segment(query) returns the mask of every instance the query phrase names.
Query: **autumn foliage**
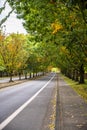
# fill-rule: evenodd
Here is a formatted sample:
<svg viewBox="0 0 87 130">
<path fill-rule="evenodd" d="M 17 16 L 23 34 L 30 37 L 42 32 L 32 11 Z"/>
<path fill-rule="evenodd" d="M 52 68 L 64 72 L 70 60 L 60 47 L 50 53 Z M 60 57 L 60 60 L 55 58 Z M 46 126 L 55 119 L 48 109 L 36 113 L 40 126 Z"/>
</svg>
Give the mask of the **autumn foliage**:
<svg viewBox="0 0 87 130">
<path fill-rule="evenodd" d="M 63 27 L 60 23 L 56 22 L 55 22 L 51 24 L 51 27 L 53 31 L 52 33 L 55 34 L 59 31 L 63 29 Z"/>
</svg>

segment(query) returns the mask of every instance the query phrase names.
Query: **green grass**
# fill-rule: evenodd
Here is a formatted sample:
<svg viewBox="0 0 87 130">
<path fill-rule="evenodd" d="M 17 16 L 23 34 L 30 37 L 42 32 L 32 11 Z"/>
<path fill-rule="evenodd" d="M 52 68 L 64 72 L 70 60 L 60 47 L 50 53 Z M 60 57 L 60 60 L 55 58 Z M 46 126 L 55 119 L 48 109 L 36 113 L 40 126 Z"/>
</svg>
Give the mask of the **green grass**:
<svg viewBox="0 0 87 130">
<path fill-rule="evenodd" d="M 87 80 L 85 80 L 85 84 L 80 84 L 77 82 L 73 81 L 73 80 L 68 78 L 63 75 L 62 75 L 67 84 L 73 88 L 77 93 L 83 97 L 86 102 L 87 100 Z"/>
</svg>

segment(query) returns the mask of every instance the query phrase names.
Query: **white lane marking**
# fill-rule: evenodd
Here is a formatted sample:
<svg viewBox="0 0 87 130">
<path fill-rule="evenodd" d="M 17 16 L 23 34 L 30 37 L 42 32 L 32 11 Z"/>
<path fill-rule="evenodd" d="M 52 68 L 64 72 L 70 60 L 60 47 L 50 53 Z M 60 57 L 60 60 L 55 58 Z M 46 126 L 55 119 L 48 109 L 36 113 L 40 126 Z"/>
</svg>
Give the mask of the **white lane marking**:
<svg viewBox="0 0 87 130">
<path fill-rule="evenodd" d="M 45 88 L 46 88 L 46 87 L 52 80 L 55 76 L 55 75 L 41 88 L 38 92 L 36 92 L 34 96 L 33 96 L 20 107 L 13 113 L 0 124 L 0 130 L 2 130 L 2 129 L 6 127 L 4 126 L 7 126 L 19 113 L 33 101 L 37 96 L 37 94 L 38 96 L 40 92 Z"/>
</svg>

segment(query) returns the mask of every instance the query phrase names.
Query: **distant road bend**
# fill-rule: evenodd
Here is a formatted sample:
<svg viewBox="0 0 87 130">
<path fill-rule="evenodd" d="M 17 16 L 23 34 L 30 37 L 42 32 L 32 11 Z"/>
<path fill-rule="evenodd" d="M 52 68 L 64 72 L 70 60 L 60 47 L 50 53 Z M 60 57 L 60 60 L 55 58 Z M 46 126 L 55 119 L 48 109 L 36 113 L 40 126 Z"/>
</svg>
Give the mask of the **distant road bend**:
<svg viewBox="0 0 87 130">
<path fill-rule="evenodd" d="M 42 130 L 43 126 L 44 122 L 43 124 L 45 118 L 48 106 L 51 99 L 52 93 L 54 89 L 56 81 L 55 83 L 55 80 L 56 74 L 54 73 L 49 73 L 49 74 L 40 78 L 36 80 L 29 81 L 16 85 L 15 85 L 11 87 L 5 88 L 0 90 L 0 130 Z"/>
</svg>

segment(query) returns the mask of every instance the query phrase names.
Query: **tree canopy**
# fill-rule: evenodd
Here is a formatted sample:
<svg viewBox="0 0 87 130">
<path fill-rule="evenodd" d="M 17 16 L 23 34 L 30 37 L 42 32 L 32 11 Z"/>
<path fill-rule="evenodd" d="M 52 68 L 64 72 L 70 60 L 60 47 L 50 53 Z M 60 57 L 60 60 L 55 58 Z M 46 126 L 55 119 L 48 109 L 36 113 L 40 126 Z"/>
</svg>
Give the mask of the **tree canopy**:
<svg viewBox="0 0 87 130">
<path fill-rule="evenodd" d="M 14 10 L 16 14 L 17 12 L 17 16 L 20 20 L 21 18 L 24 20 L 23 24 L 25 28 L 31 37 L 31 39 L 29 36 L 27 41 L 29 45 L 31 45 L 32 50 L 31 48 L 30 54 L 26 63 L 29 63 L 29 67 L 35 69 L 33 70 L 38 70 L 38 68 L 42 68 L 47 67 L 48 65 L 53 64 L 61 68 L 62 72 L 63 72 L 70 77 L 74 79 L 78 77 L 78 73 L 79 73 L 80 79 L 79 83 L 84 83 L 84 71 L 87 66 L 87 1 L 85 0 L 43 0 L 45 1 L 37 0 L 14 0 L 16 1 L 11 0 L 7 0 L 13 11 Z M 42 63 L 43 64 L 45 65 L 42 67 Z M 36 67 L 36 63 L 37 65 L 39 67 Z M 32 46 L 31 42 L 32 43 L 34 44 Z M 37 60 L 32 60 L 35 59 Z"/>
</svg>

